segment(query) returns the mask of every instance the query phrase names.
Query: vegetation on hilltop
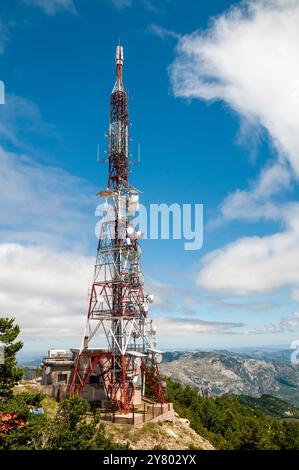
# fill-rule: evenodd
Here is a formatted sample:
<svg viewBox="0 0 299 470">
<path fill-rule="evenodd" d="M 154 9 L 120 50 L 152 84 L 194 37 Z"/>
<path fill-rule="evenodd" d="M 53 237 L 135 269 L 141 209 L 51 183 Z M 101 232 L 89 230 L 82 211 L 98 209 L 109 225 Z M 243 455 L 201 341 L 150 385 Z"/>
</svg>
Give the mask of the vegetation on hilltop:
<svg viewBox="0 0 299 470">
<path fill-rule="evenodd" d="M 294 406 L 279 398 L 266 394 L 265 394 L 260 397 L 253 397 L 245 395 L 240 395 L 235 397 L 240 403 L 248 406 L 253 409 L 261 412 L 270 417 L 279 419 L 299 419 L 299 408 Z"/>
<path fill-rule="evenodd" d="M 23 347 L 23 343 L 16 340 L 20 332 L 19 326 L 14 324 L 14 319 L 4 318 L 0 318 L 0 343 L 4 344 L 5 348 L 5 359 L 4 364 L 0 364 L 0 399 L 10 398 L 13 393 L 13 387 L 22 377 L 22 370 L 17 367 L 16 356 L 17 352 Z"/>
<path fill-rule="evenodd" d="M 217 449 L 260 450 L 299 450 L 299 423 L 280 421 L 268 417 L 260 411 L 253 409 L 246 404 L 240 403 L 237 398 L 230 396 L 226 396 L 214 398 L 202 397 L 198 395 L 198 391 L 194 388 L 185 386 L 166 378 L 168 390 L 168 400 L 172 402 L 177 413 L 182 417 L 189 419 L 192 428 L 199 434 L 210 441 Z"/>
<path fill-rule="evenodd" d="M 0 432 L 0 449 L 5 450 L 85 450 L 126 449 L 128 445 L 120 444 L 116 444 L 111 438 L 106 436 L 104 424 L 100 422 L 98 415 L 93 416 L 88 414 L 89 408 L 89 404 L 83 399 L 77 396 L 67 398 L 58 405 L 57 413 L 51 417 L 47 413 L 36 415 L 32 413 L 32 409 L 41 406 L 44 395 L 39 392 L 23 392 L 10 399 L 0 403 L 0 412 L 12 415 L 15 415 L 24 420 L 25 424 L 21 426 L 16 426 L 8 432 Z"/>
<path fill-rule="evenodd" d="M 5 362 L 0 367 L 0 450 L 36 450 L 45 449 L 62 450 L 125 449 L 128 445 L 116 444 L 111 437 L 106 437 L 104 424 L 100 422 L 98 415 L 89 415 L 90 405 L 83 399 L 77 396 L 67 398 L 61 402 L 53 414 L 53 407 L 49 406 L 50 411 L 42 414 L 36 414 L 32 412 L 47 403 L 44 393 L 28 391 L 13 394 L 14 387 L 22 377 L 22 372 L 16 365 L 16 354 L 23 346 L 21 342 L 16 340 L 20 330 L 14 323 L 13 319 L 0 318 L 0 339 L 5 345 Z"/>
</svg>

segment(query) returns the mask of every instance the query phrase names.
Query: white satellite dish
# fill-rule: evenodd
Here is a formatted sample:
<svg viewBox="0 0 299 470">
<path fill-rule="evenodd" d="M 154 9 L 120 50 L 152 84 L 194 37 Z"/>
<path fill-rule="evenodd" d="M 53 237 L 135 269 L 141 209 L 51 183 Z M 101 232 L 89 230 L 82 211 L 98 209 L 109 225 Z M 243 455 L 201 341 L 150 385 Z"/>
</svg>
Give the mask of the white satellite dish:
<svg viewBox="0 0 299 470">
<path fill-rule="evenodd" d="M 156 364 L 160 364 L 162 362 L 163 358 L 162 354 L 159 353 L 154 355 L 154 360 Z"/>
<path fill-rule="evenodd" d="M 127 233 L 129 237 L 130 238 L 131 238 L 135 231 L 134 227 L 130 226 L 128 227 L 127 228 Z"/>
<path fill-rule="evenodd" d="M 49 366 L 47 366 L 45 370 L 46 375 L 49 375 L 51 371 L 51 367 Z"/>
</svg>

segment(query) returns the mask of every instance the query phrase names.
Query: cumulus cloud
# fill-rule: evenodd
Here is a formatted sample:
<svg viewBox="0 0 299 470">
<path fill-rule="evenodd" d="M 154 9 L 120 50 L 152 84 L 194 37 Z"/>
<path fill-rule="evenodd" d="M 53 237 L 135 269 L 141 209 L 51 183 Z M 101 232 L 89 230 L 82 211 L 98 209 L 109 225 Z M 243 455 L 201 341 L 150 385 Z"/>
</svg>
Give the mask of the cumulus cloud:
<svg viewBox="0 0 299 470">
<path fill-rule="evenodd" d="M 233 322 L 213 322 L 205 321 L 198 319 L 182 317 L 164 317 L 155 319 L 155 325 L 156 325 L 161 336 L 168 335 L 181 337 L 186 335 L 195 336 L 201 334 L 234 333 L 235 330 L 245 325 L 243 323 Z"/>
<path fill-rule="evenodd" d="M 275 148 L 289 160 L 295 172 L 299 176 L 299 64 L 297 59 L 299 52 L 299 3 L 295 0 L 254 0 L 244 2 L 214 20 L 206 32 L 199 31 L 180 38 L 177 49 L 177 57 L 170 70 L 173 89 L 176 96 L 209 100 L 223 100 L 244 119 L 258 123 L 267 130 Z"/>
<path fill-rule="evenodd" d="M 285 211 L 285 205 L 276 201 L 275 196 L 280 195 L 282 191 L 288 190 L 291 185 L 291 176 L 288 167 L 282 162 L 279 161 L 264 168 L 256 181 L 253 182 L 248 190 L 238 190 L 233 193 L 228 195 L 220 206 L 221 219 L 226 221 L 237 220 L 245 220 L 256 221 L 261 219 L 270 220 L 280 220 Z"/>
<path fill-rule="evenodd" d="M 39 134 L 49 136 L 55 136 L 55 131 L 54 126 L 44 122 L 39 109 L 35 103 L 28 99 L 23 97 L 11 94 L 6 94 L 5 106 L 0 106 L 0 142 L 12 144 L 15 147 L 25 147 L 25 139 L 28 138 L 28 134 Z"/>
<path fill-rule="evenodd" d="M 186 98 L 199 98 L 207 101 L 222 100 L 238 115 L 248 131 L 253 127 L 255 133 L 258 126 L 266 132 L 272 145 L 273 155 L 255 182 L 251 183 L 248 190 L 238 190 L 227 197 L 220 207 L 222 221 L 241 220 L 256 221 L 262 219 L 281 221 L 283 228 L 281 232 L 266 236 L 244 237 L 206 256 L 203 261 L 203 267 L 197 278 L 198 285 L 211 290 L 243 295 L 268 292 L 287 286 L 293 287 L 294 297 L 298 291 L 299 279 L 297 269 L 299 258 L 298 243 L 299 239 L 298 214 L 298 203 L 278 203 L 279 195 L 291 186 L 292 178 L 298 179 L 299 173 L 299 44 L 299 4 L 297 0 L 246 0 L 213 20 L 206 31 L 198 31 L 180 38 L 177 48 L 177 57 L 169 70 L 174 94 Z"/>
<path fill-rule="evenodd" d="M 94 210 L 96 203 L 95 190 L 88 181 L 72 175 L 63 169 L 35 161 L 32 156 L 19 149 L 26 147 L 26 134 L 38 133 L 52 136 L 52 127 L 42 121 L 40 112 L 35 104 L 24 98 L 10 95 L 6 105 L 1 108 L 0 144 L 0 212 L 1 216 L 0 239 L 0 315 L 15 317 L 21 327 L 23 339 L 33 339 L 50 345 L 52 340 L 68 338 L 79 338 L 75 345 L 79 344 L 87 309 L 87 294 L 93 272 L 94 257 L 89 257 L 90 242 L 96 243 L 94 232 L 95 221 Z M 18 149 L 15 151 L 7 151 L 7 144 Z"/>
<path fill-rule="evenodd" d="M 252 335 L 259 334 L 282 334 L 288 332 L 295 332 L 299 331 L 299 312 L 295 312 L 291 317 L 282 317 L 278 323 L 273 323 L 267 324 L 262 327 L 257 327 L 251 330 L 247 330 L 245 334 L 254 334 Z"/>
<path fill-rule="evenodd" d="M 76 13 L 76 8 L 73 0 L 24 0 L 25 2 L 26 3 L 40 8 L 48 15 L 53 16 L 57 13 L 61 11 L 67 11 L 74 14 Z"/>
<path fill-rule="evenodd" d="M 299 287 L 299 205 L 295 204 L 289 206 L 284 216 L 287 227 L 284 231 L 267 236 L 243 237 L 220 249 L 214 251 L 203 257 L 203 266 L 197 278 L 198 285 L 211 290 L 243 295 L 255 293 L 262 293 L 274 291 L 285 286 L 289 286 L 295 289 Z"/>
<path fill-rule="evenodd" d="M 0 146 L 0 205 L 1 219 L 0 240 L 6 240 L 30 243 L 45 243 L 49 245 L 58 247 L 83 246 L 93 235 L 93 213 L 94 201 L 91 194 L 92 190 L 87 181 L 74 176 L 59 168 L 38 164 L 26 155 L 9 152 Z M 87 227 L 83 233 L 82 226 Z"/>
<path fill-rule="evenodd" d="M 28 156 L 9 152 L 0 147 L 0 208 L 1 218 L 0 241 L 0 316 L 14 316 L 21 327 L 23 338 L 27 340 L 34 338 L 51 345 L 51 340 L 68 337 L 79 338 L 83 327 L 87 309 L 87 294 L 90 284 L 94 259 L 84 254 L 89 251 L 90 242 L 93 238 L 93 204 L 90 195 L 91 189 L 85 181 L 73 176 L 61 169 L 36 163 Z"/>
<path fill-rule="evenodd" d="M 74 252 L 60 252 L 39 246 L 23 246 L 19 244 L 3 243 L 0 247 L 0 308 L 1 316 L 14 316 L 21 328 L 23 338 L 40 337 L 49 341 L 53 338 L 75 337 L 79 338 L 83 327 L 87 309 L 87 294 L 92 272 L 91 268 L 93 260 L 85 256 L 81 256 Z"/>
<path fill-rule="evenodd" d="M 81 255 L 76 251 L 61 251 L 44 246 L 32 245 L 25 246 L 17 243 L 0 243 L 0 316 L 13 316 L 21 327 L 22 337 L 26 342 L 38 339 L 49 346 L 55 341 L 62 344 L 72 339 L 75 347 L 79 345 L 86 318 L 88 302 L 88 290 L 92 281 L 92 268 L 94 261 L 93 257 Z M 159 316 L 153 320 L 158 328 L 160 339 L 171 336 L 194 336 L 204 334 L 232 333 L 244 325 L 243 323 L 231 322 L 204 321 L 197 318 L 179 317 L 168 316 L 164 317 Z M 162 298 L 157 297 L 157 304 L 161 306 Z"/>
</svg>

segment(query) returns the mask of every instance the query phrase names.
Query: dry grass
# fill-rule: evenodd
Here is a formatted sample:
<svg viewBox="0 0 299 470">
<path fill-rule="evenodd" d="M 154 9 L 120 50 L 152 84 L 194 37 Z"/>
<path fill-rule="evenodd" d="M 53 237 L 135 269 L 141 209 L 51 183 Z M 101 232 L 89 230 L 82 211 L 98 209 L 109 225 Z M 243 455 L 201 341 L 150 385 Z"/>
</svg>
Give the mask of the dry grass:
<svg viewBox="0 0 299 470">
<path fill-rule="evenodd" d="M 120 443 L 129 443 L 130 448 L 138 450 L 138 449 L 151 450 L 155 448 L 170 450 L 182 450 L 192 448 L 192 449 L 213 450 L 213 446 L 207 441 L 200 436 L 187 424 L 182 422 L 179 418 L 175 418 L 174 422 L 168 421 L 149 422 L 139 427 L 128 427 L 112 424 L 106 425 L 106 432 L 116 441 Z"/>
</svg>

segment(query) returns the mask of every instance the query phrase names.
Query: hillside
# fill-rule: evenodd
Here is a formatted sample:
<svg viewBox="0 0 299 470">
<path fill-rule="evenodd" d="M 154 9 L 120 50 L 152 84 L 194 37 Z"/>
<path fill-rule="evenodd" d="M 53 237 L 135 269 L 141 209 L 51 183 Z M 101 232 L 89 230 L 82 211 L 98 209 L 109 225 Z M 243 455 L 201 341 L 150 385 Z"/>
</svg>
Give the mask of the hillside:
<svg viewBox="0 0 299 470">
<path fill-rule="evenodd" d="M 261 412 L 267 416 L 274 418 L 281 419 L 299 419 L 299 408 L 292 405 L 279 398 L 268 395 L 263 395 L 259 398 L 241 395 L 235 397 L 240 403 L 249 406 L 250 408 Z"/>
<path fill-rule="evenodd" d="M 188 419 L 192 428 L 198 433 L 214 445 L 216 449 L 229 450 L 299 450 L 299 422 L 295 420 L 280 420 L 267 416 L 262 412 L 251 405 L 242 403 L 234 396 L 224 396 L 216 398 L 200 397 L 196 388 L 186 386 L 167 378 L 168 399 L 173 403 L 175 409 L 180 416 Z M 280 404 L 280 408 L 289 406 L 286 404 Z M 265 402 L 259 405 L 265 408 Z M 267 404 L 269 408 L 268 400 L 266 399 Z"/>
<path fill-rule="evenodd" d="M 128 446 L 128 448 L 135 450 L 141 449 L 151 450 L 155 448 L 174 450 L 188 449 L 213 450 L 213 445 L 207 440 L 203 438 L 190 427 L 188 420 L 180 418 L 176 412 L 174 419 L 167 421 L 149 422 L 143 425 L 133 428 L 112 424 L 106 421 L 101 421 L 105 428 L 105 437 L 107 441 L 112 442 L 117 446 L 118 444 Z M 40 404 L 45 413 L 45 417 L 49 419 L 55 418 L 59 405 L 54 399 L 45 395 Z M 38 389 L 37 385 L 32 382 L 24 381 L 14 388 L 14 396 L 24 393 L 36 393 Z M 87 412 L 87 420 L 93 419 L 93 412 Z"/>
<path fill-rule="evenodd" d="M 106 436 L 111 438 L 114 442 L 122 444 L 128 443 L 130 449 L 137 450 L 151 450 L 155 449 L 172 450 L 186 450 L 190 449 L 209 450 L 214 450 L 214 446 L 207 440 L 203 438 L 190 427 L 188 420 L 179 418 L 177 414 L 174 421 L 166 421 L 150 422 L 136 428 L 123 427 L 118 425 L 106 425 Z"/>
<path fill-rule="evenodd" d="M 269 360 L 273 360 L 286 363 L 291 364 L 291 355 L 293 351 L 292 349 L 278 349 L 280 350 L 275 349 L 271 350 L 272 349 L 255 349 L 257 350 L 252 350 L 240 353 L 240 355 L 248 358 L 264 360 L 268 361 Z"/>
<path fill-rule="evenodd" d="M 199 395 L 197 389 L 182 385 L 167 378 L 167 399 L 173 403 L 176 414 L 165 421 L 148 422 L 135 428 L 117 425 L 101 420 L 100 415 L 91 410 L 86 402 L 78 397 L 69 398 L 58 404 L 53 399 L 36 392 L 36 388 L 31 384 L 23 383 L 15 388 L 11 403 L 4 404 L 3 412 L 15 410 L 28 420 L 28 424 L 2 439 L 2 448 L 15 449 L 27 448 L 34 449 L 55 449 L 59 450 L 78 449 L 144 449 L 148 450 L 159 449 L 171 450 L 198 449 L 202 450 L 225 449 L 299 449 L 299 423 L 296 419 L 299 414 L 299 409 L 271 396 L 256 398 L 245 396 L 225 396 L 217 398 L 203 397 Z M 26 403 L 44 408 L 44 414 L 35 416 L 30 413 Z"/>
<path fill-rule="evenodd" d="M 272 395 L 286 400 L 296 405 L 299 405 L 299 368 L 287 363 L 274 360 L 263 360 L 244 357 L 244 356 L 221 351 L 216 351 L 212 352 L 174 352 L 165 354 L 165 362 L 161 364 L 160 370 L 162 375 L 167 376 L 184 384 L 197 387 L 203 396 L 220 396 L 224 394 L 243 395 L 250 395 L 256 397 L 266 394 Z"/>
</svg>

